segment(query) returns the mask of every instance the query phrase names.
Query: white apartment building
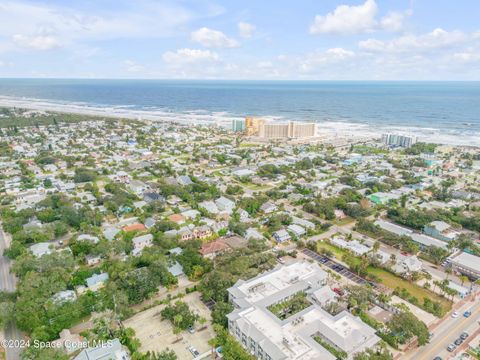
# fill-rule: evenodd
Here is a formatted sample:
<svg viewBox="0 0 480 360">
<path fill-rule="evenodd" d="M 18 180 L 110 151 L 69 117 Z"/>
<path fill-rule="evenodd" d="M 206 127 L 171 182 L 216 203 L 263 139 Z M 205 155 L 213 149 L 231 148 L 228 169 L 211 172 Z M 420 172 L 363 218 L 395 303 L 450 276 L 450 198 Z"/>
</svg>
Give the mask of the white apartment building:
<svg viewBox="0 0 480 360">
<path fill-rule="evenodd" d="M 408 148 L 415 144 L 417 141 L 417 137 L 411 136 L 401 135 L 397 134 L 385 133 L 386 134 L 382 134 L 382 142 L 387 145 L 394 146 L 398 146 Z"/>
<path fill-rule="evenodd" d="M 381 340 L 375 334 L 375 330 L 347 311 L 343 311 L 334 316 L 322 309 L 324 297 L 326 274 L 317 264 L 301 261 L 276 268 L 247 281 L 240 280 L 232 287 L 228 289 L 229 297 L 235 308 L 233 312 L 227 315 L 229 331 L 248 351 L 258 359 L 265 360 L 284 360 L 288 359 L 301 360 L 335 360 L 336 357 L 313 338 L 318 336 L 324 342 L 347 354 L 347 359 L 352 360 L 355 353 L 363 351 L 367 348 L 373 347 Z M 310 303 L 306 308 L 282 320 L 269 310 L 269 307 L 287 300 L 302 291 Z"/>
<path fill-rule="evenodd" d="M 291 121 L 287 123 L 268 123 L 266 122 L 259 125 L 258 134 L 259 138 L 276 139 L 301 138 L 310 137 L 314 137 L 316 134 L 316 123 L 305 123 L 293 122 Z"/>
</svg>

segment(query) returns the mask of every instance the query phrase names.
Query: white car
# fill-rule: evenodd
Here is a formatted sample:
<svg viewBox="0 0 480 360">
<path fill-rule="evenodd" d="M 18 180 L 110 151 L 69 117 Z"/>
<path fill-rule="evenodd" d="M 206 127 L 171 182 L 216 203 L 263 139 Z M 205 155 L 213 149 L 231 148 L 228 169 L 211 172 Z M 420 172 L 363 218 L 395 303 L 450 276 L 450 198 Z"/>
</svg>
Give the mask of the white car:
<svg viewBox="0 0 480 360">
<path fill-rule="evenodd" d="M 454 311 L 451 315 L 452 318 L 457 318 L 459 315 L 460 314 L 456 311 Z"/>
</svg>

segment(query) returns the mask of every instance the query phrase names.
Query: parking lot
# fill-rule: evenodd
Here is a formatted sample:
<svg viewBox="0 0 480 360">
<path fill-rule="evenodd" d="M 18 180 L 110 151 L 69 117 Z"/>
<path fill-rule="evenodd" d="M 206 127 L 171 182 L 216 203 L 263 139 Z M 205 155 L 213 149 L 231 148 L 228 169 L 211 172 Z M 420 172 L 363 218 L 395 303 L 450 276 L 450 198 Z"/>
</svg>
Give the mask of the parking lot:
<svg viewBox="0 0 480 360">
<path fill-rule="evenodd" d="M 349 270 L 344 266 L 338 263 L 323 255 L 321 255 L 309 249 L 303 249 L 302 252 L 309 257 L 324 265 L 343 276 L 356 283 L 360 285 L 364 285 L 368 283 L 374 287 L 376 287 L 376 283 L 370 282 L 359 276 Z"/>
<path fill-rule="evenodd" d="M 136 332 L 136 336 L 141 342 L 140 352 L 154 351 L 159 352 L 168 348 L 172 349 L 177 355 L 179 359 L 194 359 L 187 347 L 192 346 L 197 349 L 201 355 L 211 349 L 207 342 L 215 336 L 212 326 L 210 324 L 211 317 L 208 309 L 200 299 L 200 295 L 196 292 L 187 295 L 181 300 L 187 303 L 192 311 L 208 320 L 206 324 L 206 328 L 193 334 L 185 331 L 178 335 L 173 334 L 173 327 L 169 321 L 162 321 L 160 312 L 166 305 L 160 305 L 139 313 L 124 322 L 124 326 L 133 328 Z M 197 330 L 201 326 L 197 322 L 196 326 Z"/>
</svg>

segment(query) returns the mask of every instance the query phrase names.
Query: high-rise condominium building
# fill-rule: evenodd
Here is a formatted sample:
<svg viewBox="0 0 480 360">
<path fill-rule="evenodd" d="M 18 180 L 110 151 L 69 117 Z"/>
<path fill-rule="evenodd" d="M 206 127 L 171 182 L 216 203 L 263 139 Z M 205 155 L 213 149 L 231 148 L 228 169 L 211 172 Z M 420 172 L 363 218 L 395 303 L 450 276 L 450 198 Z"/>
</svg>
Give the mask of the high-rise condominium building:
<svg viewBox="0 0 480 360">
<path fill-rule="evenodd" d="M 251 118 L 250 116 L 245 118 L 245 128 L 248 136 L 256 135 L 258 134 L 260 126 L 264 124 L 265 120 L 260 118 L 252 117 Z"/>
<path fill-rule="evenodd" d="M 417 142 L 417 138 L 413 136 L 400 135 L 398 134 L 384 133 L 386 134 L 382 134 L 382 142 L 387 145 L 394 146 L 398 146 L 408 148 L 415 144 Z"/>
<path fill-rule="evenodd" d="M 262 138 L 271 139 L 280 139 L 297 138 L 301 138 L 312 137 L 316 135 L 316 123 L 305 123 L 293 122 L 291 121 L 287 123 L 262 123 L 259 127 L 258 133 L 256 135 Z"/>
<path fill-rule="evenodd" d="M 246 130 L 246 122 L 242 119 L 233 119 L 232 122 L 232 126 L 231 130 L 234 132 L 242 132 Z"/>
</svg>

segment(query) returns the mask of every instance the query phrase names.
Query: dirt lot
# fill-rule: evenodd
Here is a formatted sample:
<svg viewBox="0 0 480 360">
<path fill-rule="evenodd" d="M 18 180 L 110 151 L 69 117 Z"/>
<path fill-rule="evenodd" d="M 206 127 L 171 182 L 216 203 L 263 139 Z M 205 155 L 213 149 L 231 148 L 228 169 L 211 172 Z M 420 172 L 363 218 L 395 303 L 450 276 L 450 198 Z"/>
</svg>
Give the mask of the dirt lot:
<svg viewBox="0 0 480 360">
<path fill-rule="evenodd" d="M 177 355 L 179 359 L 192 359 L 193 357 L 187 348 L 189 346 L 193 346 L 202 354 L 210 350 L 208 341 L 215 336 L 212 326 L 210 324 L 211 317 L 208 308 L 201 302 L 199 293 L 195 292 L 187 295 L 181 300 L 187 303 L 192 311 L 207 319 L 207 327 L 204 329 L 191 334 L 185 331 L 180 334 L 181 340 L 176 342 L 177 336 L 173 334 L 173 328 L 169 321 L 162 321 L 160 312 L 166 305 L 160 305 L 139 313 L 124 322 L 125 326 L 133 328 L 136 332 L 136 336 L 140 341 L 142 345 L 140 349 L 141 352 L 151 351 L 155 351 L 159 352 L 167 348 L 172 349 Z M 199 328 L 200 324 L 196 323 L 196 327 Z"/>
</svg>

